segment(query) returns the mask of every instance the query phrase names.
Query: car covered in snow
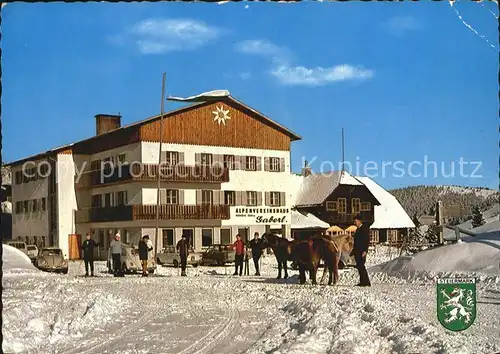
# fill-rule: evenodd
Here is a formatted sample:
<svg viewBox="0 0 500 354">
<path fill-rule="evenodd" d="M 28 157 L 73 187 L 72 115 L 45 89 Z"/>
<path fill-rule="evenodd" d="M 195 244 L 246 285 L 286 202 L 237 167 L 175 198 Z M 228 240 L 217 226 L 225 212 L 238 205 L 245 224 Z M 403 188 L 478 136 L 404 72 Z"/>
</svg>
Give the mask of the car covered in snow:
<svg viewBox="0 0 500 354">
<path fill-rule="evenodd" d="M 31 259 L 33 263 L 38 255 L 38 249 L 36 245 L 27 245 L 27 254 L 30 259 Z"/>
<path fill-rule="evenodd" d="M 177 268 L 180 264 L 180 256 L 175 246 L 167 246 L 162 249 L 157 255 L 157 263 L 161 265 L 172 265 Z M 187 260 L 187 264 L 196 267 L 202 263 L 202 253 L 198 252 L 195 252 L 193 248 L 190 248 Z"/>
<path fill-rule="evenodd" d="M 128 244 L 122 243 L 121 265 L 123 273 L 135 273 L 142 272 L 142 267 L 141 262 L 139 256 L 139 252 L 137 248 L 133 246 Z M 148 273 L 152 274 L 158 268 L 154 259 L 150 258 L 148 261 Z M 113 273 L 113 265 L 111 253 L 112 252 L 108 251 L 108 259 L 107 263 L 108 273 Z"/>
<path fill-rule="evenodd" d="M 22 241 L 10 241 L 6 244 L 17 249 L 28 255 L 28 251 L 26 243 Z"/>
<path fill-rule="evenodd" d="M 52 247 L 47 247 L 41 249 L 38 255 L 35 259 L 34 263 L 37 268 L 43 271 L 52 272 L 60 272 L 66 274 L 68 273 L 68 261 L 64 258 L 64 254 L 60 248 Z"/>
<path fill-rule="evenodd" d="M 232 244 L 215 244 L 208 247 L 203 253 L 202 261 L 203 265 L 223 265 L 227 263 L 233 263 L 235 260 L 235 251 Z"/>
</svg>

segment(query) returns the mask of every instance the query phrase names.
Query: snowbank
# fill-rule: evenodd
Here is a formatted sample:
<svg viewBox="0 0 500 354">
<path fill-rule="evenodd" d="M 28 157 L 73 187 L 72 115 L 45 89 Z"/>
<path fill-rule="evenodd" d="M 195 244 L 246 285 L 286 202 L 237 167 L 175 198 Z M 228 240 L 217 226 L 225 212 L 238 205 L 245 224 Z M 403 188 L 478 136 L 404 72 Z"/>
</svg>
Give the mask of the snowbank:
<svg viewBox="0 0 500 354">
<path fill-rule="evenodd" d="M 500 276 L 500 234 L 497 232 L 491 232 L 475 237 L 470 237 L 464 238 L 461 242 L 420 252 L 413 256 L 408 256 L 400 257 L 388 262 L 370 268 L 369 271 L 374 272 L 381 272 L 391 276 L 409 278 L 415 277 L 417 274 L 448 272 L 475 272 L 489 275 Z"/>
<path fill-rule="evenodd" d="M 3 262 L 2 269 L 5 273 L 5 271 L 19 271 L 17 270 L 39 271 L 32 265 L 30 258 L 26 254 L 19 250 L 14 247 L 4 244 L 2 244 L 3 252 L 3 258 L 2 256 Z"/>
</svg>

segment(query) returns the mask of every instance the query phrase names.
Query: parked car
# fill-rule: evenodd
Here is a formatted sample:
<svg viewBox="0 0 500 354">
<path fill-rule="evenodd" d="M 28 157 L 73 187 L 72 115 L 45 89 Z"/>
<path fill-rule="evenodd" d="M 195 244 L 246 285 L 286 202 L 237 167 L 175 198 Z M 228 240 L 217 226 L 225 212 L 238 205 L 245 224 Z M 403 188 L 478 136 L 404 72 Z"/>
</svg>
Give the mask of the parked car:
<svg viewBox="0 0 500 354">
<path fill-rule="evenodd" d="M 125 273 L 133 273 L 142 272 L 142 267 L 139 255 L 138 249 L 128 244 L 122 244 L 122 253 L 121 257 L 122 269 Z M 150 258 L 148 261 L 148 273 L 153 274 L 157 268 L 155 260 Z M 108 259 L 107 263 L 108 273 L 113 273 L 113 263 L 111 258 L 111 253 L 112 252 L 108 251 Z"/>
<path fill-rule="evenodd" d="M 223 265 L 227 263 L 233 263 L 235 260 L 235 252 L 233 248 L 233 245 L 229 244 L 229 245 L 216 244 L 211 246 L 203 252 L 202 257 L 202 265 Z"/>
<path fill-rule="evenodd" d="M 34 263 L 36 258 L 38 255 L 38 249 L 36 245 L 27 245 L 27 254 L 28 256 L 32 261 Z"/>
<path fill-rule="evenodd" d="M 64 257 L 62 250 L 60 248 L 52 247 L 47 247 L 41 249 L 38 255 L 35 260 L 35 265 L 38 269 L 49 272 L 60 272 L 66 274 L 68 273 L 68 261 Z"/>
<path fill-rule="evenodd" d="M 6 244 L 12 247 L 14 247 L 18 249 L 27 255 L 28 255 L 28 251 L 26 243 L 22 241 L 10 241 Z"/>
<path fill-rule="evenodd" d="M 162 249 L 157 255 L 157 263 L 161 265 L 172 265 L 177 268 L 180 264 L 180 256 L 175 246 L 167 246 Z M 190 248 L 187 261 L 187 264 L 196 267 L 202 263 L 202 253 L 199 252 L 195 252 L 193 248 Z"/>
</svg>

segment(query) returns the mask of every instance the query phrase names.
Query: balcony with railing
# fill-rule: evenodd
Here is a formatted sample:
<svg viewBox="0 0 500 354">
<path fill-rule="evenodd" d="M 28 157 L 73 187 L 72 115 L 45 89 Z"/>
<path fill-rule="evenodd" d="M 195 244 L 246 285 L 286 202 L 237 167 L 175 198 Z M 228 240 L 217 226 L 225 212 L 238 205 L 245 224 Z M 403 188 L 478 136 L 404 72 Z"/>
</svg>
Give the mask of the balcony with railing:
<svg viewBox="0 0 500 354">
<path fill-rule="evenodd" d="M 172 182 L 177 182 L 220 183 L 229 182 L 229 169 L 221 166 L 203 166 L 199 165 L 193 166 L 184 165 L 180 164 L 171 166 L 164 165 L 160 166 L 156 164 L 135 164 L 124 164 L 91 171 L 80 176 L 75 176 L 75 184 L 77 188 L 87 188 L 112 183 L 128 181 L 156 181 L 159 173 L 161 181 Z"/>
<path fill-rule="evenodd" d="M 98 222 L 114 222 L 119 221 L 152 220 L 156 219 L 157 205 L 126 205 L 122 206 L 91 208 L 76 211 L 75 223 Z M 230 209 L 228 205 L 159 205 L 159 220 L 228 220 L 230 217 Z"/>
<path fill-rule="evenodd" d="M 374 217 L 373 212 L 369 212 L 361 211 L 363 212 L 355 213 L 349 213 L 329 212 L 328 214 L 325 221 L 331 224 L 353 223 L 354 219 L 355 216 L 359 214 L 362 218 L 362 222 L 372 222 L 374 221 Z"/>
</svg>

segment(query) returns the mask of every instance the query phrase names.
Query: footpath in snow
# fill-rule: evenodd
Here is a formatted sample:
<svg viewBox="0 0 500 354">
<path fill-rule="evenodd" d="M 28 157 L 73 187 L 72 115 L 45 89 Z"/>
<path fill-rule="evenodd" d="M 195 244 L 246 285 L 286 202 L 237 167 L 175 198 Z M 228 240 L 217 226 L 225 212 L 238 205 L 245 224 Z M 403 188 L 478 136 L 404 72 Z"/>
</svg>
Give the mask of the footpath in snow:
<svg viewBox="0 0 500 354">
<path fill-rule="evenodd" d="M 233 267 L 208 267 L 188 268 L 188 277 L 180 277 L 178 269 L 161 267 L 158 273 L 146 278 L 134 275 L 123 278 L 114 278 L 105 273 L 105 263 L 97 263 L 98 278 L 75 277 L 83 272 L 80 262 L 71 263 L 69 275 L 55 275 L 24 269 L 14 261 L 4 268 L 3 351 L 11 353 L 300 353 L 472 353 L 500 353 L 500 273 L 495 273 L 494 260 L 488 264 L 483 258 L 494 259 L 495 241 L 470 246 L 466 242 L 419 253 L 414 258 L 388 259 L 385 247 L 380 247 L 377 253 L 368 255 L 373 286 L 369 288 L 354 287 L 358 280 L 356 270 L 343 271 L 338 286 L 299 286 L 297 272 L 291 271 L 292 277 L 286 280 L 276 280 L 277 271 L 274 257 L 268 256 L 263 261 L 261 276 L 232 277 Z M 457 273 L 448 272 L 444 274 L 473 274 L 479 276 L 477 314 L 476 322 L 465 332 L 449 332 L 439 324 L 436 317 L 436 293 L 434 281 L 441 267 L 453 269 L 459 265 L 463 268 Z M 482 262 L 478 267 L 476 262 L 447 264 L 453 257 L 442 254 L 468 254 L 472 249 Z M 467 252 L 457 247 L 472 247 Z"/>
</svg>

